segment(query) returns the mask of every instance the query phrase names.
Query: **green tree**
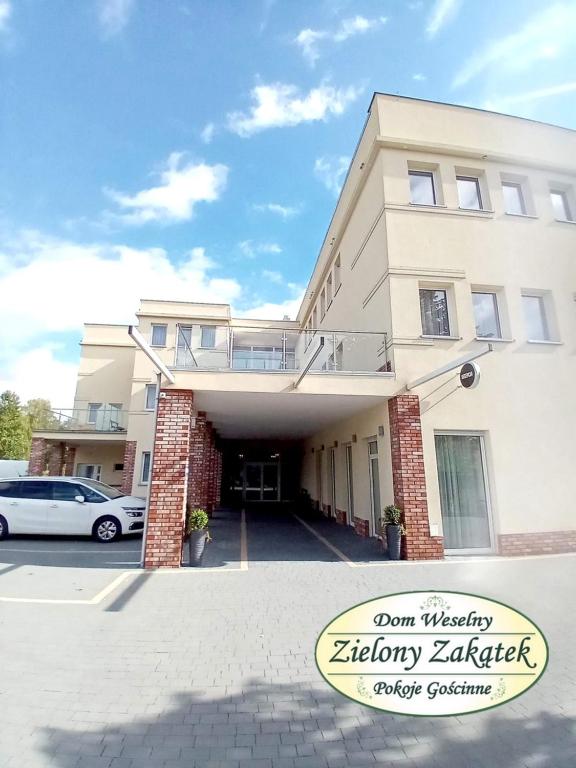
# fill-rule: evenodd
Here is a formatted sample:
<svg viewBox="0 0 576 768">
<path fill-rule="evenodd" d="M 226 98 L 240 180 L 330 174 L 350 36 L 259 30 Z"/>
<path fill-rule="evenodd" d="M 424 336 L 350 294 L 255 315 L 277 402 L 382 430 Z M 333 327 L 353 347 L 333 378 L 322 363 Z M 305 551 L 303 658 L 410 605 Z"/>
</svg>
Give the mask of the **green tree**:
<svg viewBox="0 0 576 768">
<path fill-rule="evenodd" d="M 23 410 L 28 420 L 30 431 L 39 430 L 49 430 L 58 428 L 59 423 L 53 412 L 50 401 L 46 399 L 38 398 L 29 400 Z"/>
<path fill-rule="evenodd" d="M 30 444 L 28 420 L 24 414 L 18 396 L 13 392 L 7 390 L 0 395 L 0 459 L 10 459 L 19 460 L 28 458 Z"/>
</svg>

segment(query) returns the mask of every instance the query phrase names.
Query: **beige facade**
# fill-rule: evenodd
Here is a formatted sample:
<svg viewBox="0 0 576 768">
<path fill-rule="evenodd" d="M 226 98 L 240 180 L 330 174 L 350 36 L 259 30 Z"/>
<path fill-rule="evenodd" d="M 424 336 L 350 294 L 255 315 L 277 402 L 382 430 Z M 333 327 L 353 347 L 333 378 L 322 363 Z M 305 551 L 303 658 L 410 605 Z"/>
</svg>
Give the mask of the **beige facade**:
<svg viewBox="0 0 576 768">
<path fill-rule="evenodd" d="M 233 318 L 227 305 L 142 300 L 137 327 L 176 377 L 175 388 L 193 390 L 196 410 L 205 411 L 222 440 L 294 441 L 301 454 L 300 484 L 318 504 L 342 513 L 350 525 L 355 517 L 368 522 L 368 533 L 376 535 L 381 508 L 395 500 L 387 401 L 406 392 L 419 396 L 430 534 L 458 544 L 448 549 L 498 551 L 498 541 L 510 541 L 509 551 L 519 551 L 523 534 L 553 533 L 569 547 L 576 546 L 572 470 L 576 458 L 574 393 L 576 334 L 576 131 L 468 108 L 376 94 L 296 321 L 249 321 Z M 137 445 L 131 492 L 144 496 L 147 486 L 142 481 L 143 453 L 153 451 L 154 421 L 146 392 L 157 381 L 153 365 L 130 340 L 127 327 L 89 325 L 84 335 L 75 409 L 82 410 L 96 403 L 122 406 L 122 439 Z M 482 353 L 490 342 L 493 350 L 478 360 L 482 383 L 469 391 L 460 386 L 457 368 L 413 387 L 414 382 L 455 361 Z M 488 541 L 471 545 L 477 520 L 466 534 L 459 533 L 457 499 L 470 492 L 470 505 L 483 504 Z M 76 462 L 103 464 L 103 479 L 110 483 L 119 460 L 116 445 L 105 460 L 103 446 L 90 446 L 88 433 Z"/>
</svg>

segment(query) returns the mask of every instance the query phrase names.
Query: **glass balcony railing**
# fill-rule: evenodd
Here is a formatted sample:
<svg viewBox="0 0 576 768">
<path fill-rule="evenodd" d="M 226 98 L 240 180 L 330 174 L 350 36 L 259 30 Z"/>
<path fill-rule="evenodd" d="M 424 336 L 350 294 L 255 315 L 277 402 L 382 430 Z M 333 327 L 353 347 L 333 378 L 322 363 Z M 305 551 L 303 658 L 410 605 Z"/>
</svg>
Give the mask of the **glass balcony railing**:
<svg viewBox="0 0 576 768">
<path fill-rule="evenodd" d="M 210 332 L 206 333 L 207 326 L 179 326 L 174 368 L 180 370 L 231 369 L 241 371 L 297 371 L 308 370 L 318 372 L 381 372 L 390 370 L 387 353 L 386 334 L 381 332 L 362 332 L 288 329 L 269 327 L 210 326 Z"/>
<path fill-rule="evenodd" d="M 125 433 L 127 428 L 128 412 L 114 407 L 94 404 L 95 405 L 87 409 L 64 409 L 52 410 L 44 416 L 42 425 L 37 427 L 35 431 L 78 432 L 102 432 Z"/>
</svg>

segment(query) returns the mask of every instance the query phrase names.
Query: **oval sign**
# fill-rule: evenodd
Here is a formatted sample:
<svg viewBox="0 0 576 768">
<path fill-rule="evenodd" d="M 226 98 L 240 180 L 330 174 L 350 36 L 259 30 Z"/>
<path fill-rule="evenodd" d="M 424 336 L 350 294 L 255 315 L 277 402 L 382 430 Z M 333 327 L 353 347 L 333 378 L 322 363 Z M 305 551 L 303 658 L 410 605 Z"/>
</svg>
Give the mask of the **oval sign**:
<svg viewBox="0 0 576 768">
<path fill-rule="evenodd" d="M 476 712 L 498 706 L 520 695 L 534 685 L 543 673 L 548 660 L 548 646 L 542 632 L 529 618 L 505 604 L 480 596 L 457 592 L 403 592 L 380 597 L 358 605 L 339 615 L 323 630 L 316 644 L 316 663 L 324 679 L 339 692 L 358 702 L 374 708 L 400 714 L 428 716 L 446 716 Z"/>
<path fill-rule="evenodd" d="M 468 362 L 463 365 L 460 370 L 459 375 L 460 382 L 463 388 L 470 389 L 474 388 L 479 384 L 480 378 L 480 367 L 474 362 Z"/>
</svg>

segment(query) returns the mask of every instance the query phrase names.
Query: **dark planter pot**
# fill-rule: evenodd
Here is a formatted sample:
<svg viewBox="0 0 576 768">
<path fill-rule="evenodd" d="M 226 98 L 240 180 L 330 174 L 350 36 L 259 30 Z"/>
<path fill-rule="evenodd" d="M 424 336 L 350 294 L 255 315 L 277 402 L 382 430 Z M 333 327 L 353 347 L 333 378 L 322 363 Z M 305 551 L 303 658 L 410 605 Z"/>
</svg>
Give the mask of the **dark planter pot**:
<svg viewBox="0 0 576 768">
<path fill-rule="evenodd" d="M 203 529 L 194 531 L 191 532 L 188 539 L 189 563 L 189 567 L 200 567 L 207 537 L 207 531 Z"/>
<path fill-rule="evenodd" d="M 401 552 L 401 526 L 389 524 L 386 527 L 386 534 L 388 555 L 391 560 L 400 560 Z"/>
</svg>

